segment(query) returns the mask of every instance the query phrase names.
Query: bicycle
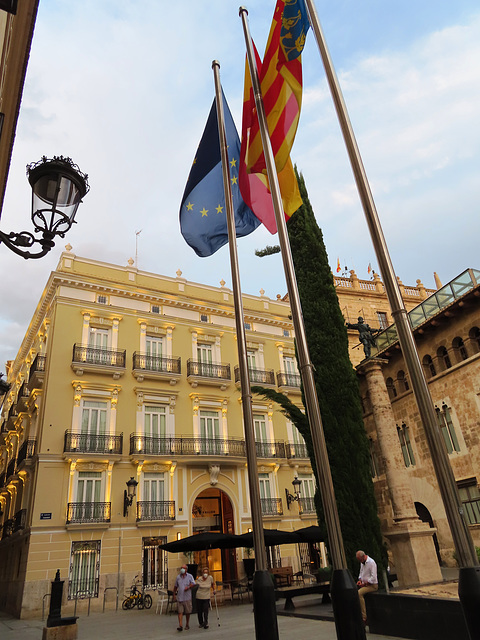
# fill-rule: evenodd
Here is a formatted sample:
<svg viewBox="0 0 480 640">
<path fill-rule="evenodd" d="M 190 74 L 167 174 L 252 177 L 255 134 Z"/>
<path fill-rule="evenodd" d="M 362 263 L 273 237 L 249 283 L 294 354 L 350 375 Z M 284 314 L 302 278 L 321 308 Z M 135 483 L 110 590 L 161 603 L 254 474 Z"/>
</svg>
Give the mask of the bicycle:
<svg viewBox="0 0 480 640">
<path fill-rule="evenodd" d="M 127 595 L 122 603 L 122 610 L 128 610 L 133 609 L 136 605 L 138 609 L 150 609 L 152 605 L 152 598 L 149 594 L 145 594 L 137 588 L 137 584 L 138 574 L 134 579 L 133 583 L 130 590 L 130 594 Z"/>
</svg>

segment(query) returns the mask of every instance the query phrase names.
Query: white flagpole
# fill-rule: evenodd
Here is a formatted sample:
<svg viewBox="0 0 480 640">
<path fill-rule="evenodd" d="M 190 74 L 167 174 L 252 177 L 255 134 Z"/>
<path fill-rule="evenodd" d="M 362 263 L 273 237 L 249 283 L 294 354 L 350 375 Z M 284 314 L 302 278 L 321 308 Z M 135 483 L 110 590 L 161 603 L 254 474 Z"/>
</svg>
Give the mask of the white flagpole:
<svg viewBox="0 0 480 640">
<path fill-rule="evenodd" d="M 411 380 L 413 390 L 426 436 L 440 491 L 460 566 L 459 595 L 469 629 L 472 637 L 480 637 L 480 571 L 477 556 L 447 452 L 438 429 L 435 411 L 428 384 L 421 364 L 411 328 L 373 197 L 343 96 L 313 0 L 305 0 L 309 15 L 309 19 L 317 42 L 357 186 L 382 276 L 394 321 L 397 329 L 399 342 Z"/>
<path fill-rule="evenodd" d="M 263 147 L 282 256 L 294 327 L 299 367 L 303 385 L 307 412 L 309 421 L 328 536 L 328 546 L 334 569 L 332 580 L 332 599 L 338 637 L 347 640 L 365 638 L 365 631 L 362 624 L 359 601 L 356 586 L 347 566 L 337 506 L 334 491 L 323 428 L 313 372 L 313 367 L 309 354 L 301 306 L 288 236 L 278 180 L 268 128 L 247 17 L 248 11 L 241 6 L 239 11 L 243 26 L 249 67 Z"/>
<path fill-rule="evenodd" d="M 238 351 L 242 404 L 250 498 L 256 569 L 253 582 L 253 594 L 256 636 L 258 640 L 278 640 L 278 629 L 276 613 L 275 596 L 273 581 L 267 570 L 267 565 L 258 475 L 251 390 L 249 377 L 243 307 L 240 282 L 234 213 L 230 177 L 226 135 L 225 131 L 223 102 L 219 71 L 221 65 L 216 60 L 211 63 L 214 74 L 217 115 L 222 166 L 230 256 Z"/>
</svg>

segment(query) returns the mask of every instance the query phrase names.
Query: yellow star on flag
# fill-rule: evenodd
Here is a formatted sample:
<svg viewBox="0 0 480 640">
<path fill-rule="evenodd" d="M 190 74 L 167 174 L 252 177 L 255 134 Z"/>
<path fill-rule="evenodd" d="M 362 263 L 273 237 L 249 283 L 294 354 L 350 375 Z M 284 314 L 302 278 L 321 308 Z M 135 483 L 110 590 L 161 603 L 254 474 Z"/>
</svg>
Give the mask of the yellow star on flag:
<svg viewBox="0 0 480 640">
<path fill-rule="evenodd" d="M 204 216 L 208 217 L 207 214 L 208 214 L 208 210 L 205 209 L 205 206 L 200 212 L 202 215 L 203 218 Z"/>
<path fill-rule="evenodd" d="M 235 176 L 231 178 L 232 185 L 233 183 L 234 185 L 237 184 L 237 176 Z"/>
<path fill-rule="evenodd" d="M 217 214 L 222 213 L 223 209 L 223 206 L 219 205 L 218 205 L 216 209 L 217 213 Z"/>
<path fill-rule="evenodd" d="M 234 157 L 230 162 L 231 167 L 236 167 L 236 160 Z"/>
<path fill-rule="evenodd" d="M 190 203 L 190 202 L 186 205 L 186 209 L 189 211 L 192 211 L 193 209 L 193 203 Z"/>
</svg>

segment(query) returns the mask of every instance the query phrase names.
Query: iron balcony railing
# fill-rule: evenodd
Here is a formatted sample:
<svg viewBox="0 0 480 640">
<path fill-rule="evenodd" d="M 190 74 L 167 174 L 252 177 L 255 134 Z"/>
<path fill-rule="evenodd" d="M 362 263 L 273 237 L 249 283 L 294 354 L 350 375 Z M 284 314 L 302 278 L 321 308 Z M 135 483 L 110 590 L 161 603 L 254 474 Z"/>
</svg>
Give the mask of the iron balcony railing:
<svg viewBox="0 0 480 640">
<path fill-rule="evenodd" d="M 121 368 L 125 368 L 126 364 L 126 350 L 109 349 L 105 349 L 88 346 L 89 345 L 74 344 L 73 351 L 73 363 L 80 363 Z"/>
<path fill-rule="evenodd" d="M 286 459 L 297 458 L 309 458 L 307 449 L 306 444 L 302 443 L 286 443 L 285 445 Z"/>
<path fill-rule="evenodd" d="M 275 385 L 275 374 L 273 370 L 264 370 L 248 368 L 250 382 L 253 384 L 264 384 Z M 240 382 L 240 370 L 238 366 L 235 366 L 234 373 L 235 383 Z"/>
<path fill-rule="evenodd" d="M 207 378 L 225 380 L 231 380 L 231 372 L 229 364 L 219 364 L 200 362 L 189 359 L 187 362 L 187 376 L 197 376 Z"/>
<path fill-rule="evenodd" d="M 175 437 L 157 437 L 131 433 L 130 438 L 130 455 L 140 454 L 153 455 L 208 455 L 245 457 L 246 454 L 244 441 L 240 439 L 231 439 L 188 437 L 179 436 Z"/>
<path fill-rule="evenodd" d="M 138 352 L 134 352 L 133 357 L 133 370 L 145 370 L 151 372 L 179 374 L 181 373 L 181 357 L 176 357 L 170 358 L 161 356 L 157 356 Z"/>
<path fill-rule="evenodd" d="M 299 501 L 301 514 L 302 513 L 315 513 L 315 509 L 314 498 L 312 497 L 300 497 Z"/>
<path fill-rule="evenodd" d="M 262 458 L 285 458 L 285 443 L 282 441 L 265 441 L 261 442 L 256 440 L 255 444 L 257 457 Z"/>
<path fill-rule="evenodd" d="M 2 536 L 2 540 L 12 535 L 12 534 L 14 530 L 14 523 L 15 523 L 14 519 L 9 519 L 4 522 L 3 527 Z"/>
<path fill-rule="evenodd" d="M 105 454 L 122 454 L 123 448 L 123 434 L 118 435 L 102 434 L 78 433 L 66 430 L 64 438 L 64 452 L 96 453 Z"/>
<path fill-rule="evenodd" d="M 300 388 L 301 384 L 301 378 L 299 374 L 287 373 L 281 372 L 277 372 L 277 387 L 285 387 Z"/>
<path fill-rule="evenodd" d="M 40 353 L 36 355 L 36 356 L 30 368 L 29 375 L 29 382 L 35 372 L 45 372 L 46 356 Z"/>
<path fill-rule="evenodd" d="M 281 498 L 261 498 L 261 505 L 262 515 L 267 516 L 269 515 L 274 516 L 279 515 L 283 515 L 283 507 Z"/>
<path fill-rule="evenodd" d="M 14 532 L 25 529 L 26 523 L 26 509 L 20 509 L 15 515 L 13 521 L 14 521 L 13 528 L 13 532 Z"/>
<path fill-rule="evenodd" d="M 106 523 L 110 522 L 111 506 L 111 502 L 75 502 L 67 504 L 67 517 L 66 522 L 67 524 L 76 523 Z"/>
<path fill-rule="evenodd" d="M 175 520 L 175 501 L 137 501 L 137 521 L 156 521 Z"/>
<path fill-rule="evenodd" d="M 14 458 L 8 463 L 7 468 L 6 477 L 7 479 L 14 475 L 15 471 L 16 463 L 16 459 Z"/>
<path fill-rule="evenodd" d="M 22 443 L 18 452 L 17 461 L 17 468 L 19 468 L 21 463 L 28 459 L 30 459 L 35 455 L 36 451 L 36 442 L 37 442 L 36 438 L 29 438 Z"/>
<path fill-rule="evenodd" d="M 2 472 L 0 475 L 0 490 L 5 484 L 6 476 L 6 472 Z"/>
<path fill-rule="evenodd" d="M 29 397 L 30 393 L 30 392 L 27 386 L 27 382 L 24 380 L 20 388 L 18 393 L 17 402 L 20 402 L 21 399 L 25 399 Z"/>
</svg>

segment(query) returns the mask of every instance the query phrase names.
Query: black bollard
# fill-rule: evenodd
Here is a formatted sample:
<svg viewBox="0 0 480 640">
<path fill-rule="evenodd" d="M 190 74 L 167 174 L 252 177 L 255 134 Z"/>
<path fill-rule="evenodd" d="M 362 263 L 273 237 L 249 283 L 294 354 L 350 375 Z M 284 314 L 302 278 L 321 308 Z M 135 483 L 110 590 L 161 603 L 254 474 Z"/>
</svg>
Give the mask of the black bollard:
<svg viewBox="0 0 480 640">
<path fill-rule="evenodd" d="M 47 621 L 47 627 L 58 626 L 61 619 L 61 611 L 64 581 L 60 580 L 60 570 L 57 570 L 54 581 L 51 582 L 51 592 L 49 614 Z"/>
<path fill-rule="evenodd" d="M 256 640 L 278 640 L 279 636 L 278 629 L 275 598 L 275 590 L 271 574 L 265 570 L 260 571 L 258 569 L 254 574 L 252 586 L 255 628 Z"/>
<path fill-rule="evenodd" d="M 331 595 L 337 635 L 338 640 L 366 640 L 365 628 L 362 619 L 357 587 L 355 582 L 350 572 L 346 569 L 338 569 L 333 571 L 331 581 Z"/>
<path fill-rule="evenodd" d="M 468 631 L 471 639 L 474 640 L 480 638 L 480 567 L 461 567 L 459 573 L 459 581 L 458 592 Z"/>
</svg>

